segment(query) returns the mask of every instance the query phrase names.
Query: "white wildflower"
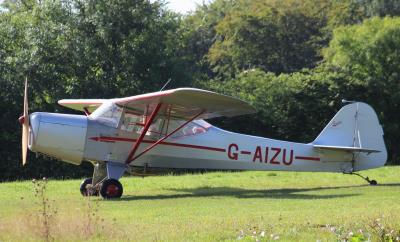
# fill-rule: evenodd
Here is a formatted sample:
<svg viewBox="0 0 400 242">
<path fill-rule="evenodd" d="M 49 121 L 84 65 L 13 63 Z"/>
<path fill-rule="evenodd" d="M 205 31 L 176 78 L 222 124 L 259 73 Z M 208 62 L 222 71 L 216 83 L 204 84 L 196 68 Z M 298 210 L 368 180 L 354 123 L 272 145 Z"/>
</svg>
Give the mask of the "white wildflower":
<svg viewBox="0 0 400 242">
<path fill-rule="evenodd" d="M 239 240 L 243 239 L 244 238 L 244 234 L 243 230 L 240 230 L 239 235 L 237 238 Z"/>
</svg>

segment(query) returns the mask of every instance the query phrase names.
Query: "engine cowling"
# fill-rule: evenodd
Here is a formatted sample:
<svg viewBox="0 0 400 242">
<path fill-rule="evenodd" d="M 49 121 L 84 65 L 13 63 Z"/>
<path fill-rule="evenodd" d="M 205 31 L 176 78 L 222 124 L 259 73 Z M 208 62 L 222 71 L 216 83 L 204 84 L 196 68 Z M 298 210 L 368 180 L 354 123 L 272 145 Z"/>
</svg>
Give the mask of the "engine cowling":
<svg viewBox="0 0 400 242">
<path fill-rule="evenodd" d="M 77 165 L 81 164 L 83 157 L 85 146 L 87 127 L 87 117 L 82 115 L 75 115 L 51 113 L 37 112 L 30 115 L 29 149 L 34 152 L 39 152 L 64 161 Z"/>
</svg>

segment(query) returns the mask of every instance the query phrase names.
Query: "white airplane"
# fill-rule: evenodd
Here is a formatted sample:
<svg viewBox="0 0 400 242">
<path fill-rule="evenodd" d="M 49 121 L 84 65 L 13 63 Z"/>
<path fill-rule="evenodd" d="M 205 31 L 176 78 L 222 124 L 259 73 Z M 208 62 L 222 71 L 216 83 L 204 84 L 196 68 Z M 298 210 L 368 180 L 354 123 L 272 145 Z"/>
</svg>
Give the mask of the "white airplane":
<svg viewBox="0 0 400 242">
<path fill-rule="evenodd" d="M 85 112 L 86 115 L 77 115 L 39 112 L 28 115 L 27 84 L 25 82 L 24 113 L 20 120 L 23 128 L 22 137 L 23 165 L 26 163 L 27 149 L 77 165 L 87 160 L 94 165 L 94 177 L 85 179 L 81 184 L 80 191 L 85 196 L 100 195 L 104 198 L 120 198 L 123 192 L 123 188 L 119 180 L 126 171 L 135 172 L 140 171 L 145 172 L 168 168 L 234 170 L 304 171 L 325 172 L 336 172 L 359 175 L 371 184 L 376 185 L 376 181 L 360 175 L 356 171 L 380 167 L 386 163 L 387 153 L 383 138 L 383 130 L 373 109 L 365 103 L 353 102 L 342 107 L 313 142 L 305 144 L 239 134 L 220 129 L 202 120 L 224 116 L 228 117 L 256 113 L 255 109 L 247 103 L 239 99 L 204 90 L 189 88 L 181 88 L 122 98 L 108 99 L 65 99 L 58 102 L 62 106 Z"/>
</svg>

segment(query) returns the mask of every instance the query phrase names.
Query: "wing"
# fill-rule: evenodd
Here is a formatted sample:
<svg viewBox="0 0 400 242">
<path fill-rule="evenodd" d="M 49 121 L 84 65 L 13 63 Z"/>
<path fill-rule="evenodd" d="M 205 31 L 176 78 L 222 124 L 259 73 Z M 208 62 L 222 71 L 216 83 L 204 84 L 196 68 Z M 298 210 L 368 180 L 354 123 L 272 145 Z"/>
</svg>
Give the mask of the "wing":
<svg viewBox="0 0 400 242">
<path fill-rule="evenodd" d="M 183 119 L 188 119 L 200 113 L 202 114 L 195 119 L 206 119 L 224 116 L 229 117 L 240 115 L 255 113 L 256 111 L 251 105 L 239 99 L 205 90 L 190 88 L 178 88 L 180 89 L 175 89 L 146 94 L 123 98 L 113 99 L 116 104 L 120 106 L 141 114 L 146 113 L 150 114 L 159 103 L 163 104 L 158 113 L 159 116 L 168 116 L 172 118 Z"/>
<path fill-rule="evenodd" d="M 58 103 L 59 104 L 62 106 L 76 110 L 85 112 L 85 108 L 86 109 L 91 113 L 95 110 L 102 104 L 106 101 L 108 100 L 106 99 L 62 99 L 64 100 L 59 100 Z"/>
</svg>

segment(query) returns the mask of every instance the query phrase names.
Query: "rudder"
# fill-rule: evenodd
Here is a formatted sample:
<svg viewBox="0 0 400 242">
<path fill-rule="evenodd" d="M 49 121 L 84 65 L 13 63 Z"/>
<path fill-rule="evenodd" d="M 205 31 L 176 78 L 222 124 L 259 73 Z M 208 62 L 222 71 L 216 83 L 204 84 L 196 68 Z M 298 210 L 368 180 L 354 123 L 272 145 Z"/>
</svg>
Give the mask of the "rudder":
<svg viewBox="0 0 400 242">
<path fill-rule="evenodd" d="M 355 102 L 342 107 L 318 136 L 312 143 L 313 145 L 320 146 L 327 146 L 340 149 L 341 146 L 344 152 L 354 152 L 354 171 L 368 169 L 382 166 L 386 163 L 387 153 L 383 137 L 383 131 L 376 114 L 372 107 L 365 103 L 359 102 Z M 347 148 L 356 148 L 359 150 L 351 151 Z M 368 152 L 368 150 L 375 151 L 377 152 Z"/>
</svg>

